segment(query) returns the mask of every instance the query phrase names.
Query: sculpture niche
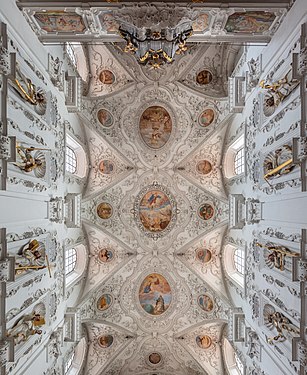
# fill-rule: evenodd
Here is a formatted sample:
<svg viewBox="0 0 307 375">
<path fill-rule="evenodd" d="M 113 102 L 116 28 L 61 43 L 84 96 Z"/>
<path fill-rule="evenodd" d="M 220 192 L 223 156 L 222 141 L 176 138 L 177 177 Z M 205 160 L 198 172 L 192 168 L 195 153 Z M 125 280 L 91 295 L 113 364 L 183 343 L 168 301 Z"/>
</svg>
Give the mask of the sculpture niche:
<svg viewBox="0 0 307 375">
<path fill-rule="evenodd" d="M 19 160 L 14 165 L 24 172 L 29 173 L 33 171 L 35 177 L 40 178 L 44 177 L 46 173 L 46 161 L 45 154 L 41 151 L 50 151 L 47 149 L 31 147 L 26 147 L 18 145 L 16 147 Z M 36 151 L 34 155 L 31 152 Z"/>
<path fill-rule="evenodd" d="M 270 305 L 265 305 L 265 310 L 264 315 L 265 323 L 269 329 L 276 329 L 277 335 L 273 337 L 267 338 L 267 343 L 272 344 L 275 342 L 282 342 L 292 337 L 300 334 L 300 331 L 286 316 L 279 312 L 276 312 L 274 308 Z"/>
<path fill-rule="evenodd" d="M 30 314 L 24 315 L 16 321 L 12 328 L 7 331 L 7 337 L 13 337 L 15 345 L 17 345 L 27 341 L 31 336 L 36 335 L 41 335 L 43 330 L 39 329 L 45 324 L 45 306 L 42 302 L 34 307 L 34 311 Z"/>
<path fill-rule="evenodd" d="M 275 82 L 271 83 L 266 83 L 263 79 L 259 84 L 259 86 L 267 91 L 264 100 L 263 111 L 265 116 L 269 117 L 274 113 L 276 109 L 292 92 L 299 84 L 299 80 L 293 79 L 292 74 L 292 69 L 285 76 L 285 77 Z"/>
<path fill-rule="evenodd" d="M 46 255 L 45 245 L 41 242 L 37 241 L 36 239 L 32 239 L 25 245 L 21 249 L 18 253 L 21 257 L 16 261 L 15 270 L 16 275 L 20 275 L 30 270 L 38 270 L 47 268 L 51 278 L 50 266 L 47 254 Z"/>
<path fill-rule="evenodd" d="M 32 83 L 31 79 L 27 78 L 21 71 L 18 65 L 16 69 L 16 73 L 15 78 L 10 81 L 12 86 L 22 99 L 27 102 L 34 106 L 34 111 L 40 115 L 46 114 L 46 106 L 47 102 L 46 95 L 45 91 L 41 88 L 37 87 Z"/>
<path fill-rule="evenodd" d="M 263 249 L 265 252 L 264 257 L 265 255 L 265 261 L 268 267 L 271 268 L 276 268 L 280 270 L 281 271 L 285 271 L 283 270 L 288 269 L 290 272 L 291 270 L 286 267 L 287 257 L 293 258 L 294 257 L 298 257 L 301 255 L 298 253 L 290 251 L 287 247 L 279 245 L 280 246 L 269 244 L 264 245 L 257 242 L 257 246 Z"/>
<path fill-rule="evenodd" d="M 269 183 L 268 180 L 287 174 L 293 171 L 296 165 L 293 163 L 292 148 L 290 145 L 285 144 L 276 150 L 270 153 L 265 157 L 263 165 L 264 173 L 264 180 Z"/>
</svg>

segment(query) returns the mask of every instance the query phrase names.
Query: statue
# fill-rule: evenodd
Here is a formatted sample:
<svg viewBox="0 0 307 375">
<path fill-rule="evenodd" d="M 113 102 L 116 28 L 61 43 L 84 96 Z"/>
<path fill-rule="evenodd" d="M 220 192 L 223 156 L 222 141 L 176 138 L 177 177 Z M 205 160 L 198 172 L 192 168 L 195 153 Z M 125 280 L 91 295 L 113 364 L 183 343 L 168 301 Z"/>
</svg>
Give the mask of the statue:
<svg viewBox="0 0 307 375">
<path fill-rule="evenodd" d="M 42 334 L 42 330 L 37 328 L 45 324 L 45 320 L 43 316 L 33 310 L 32 314 L 22 316 L 21 318 L 16 321 L 12 328 L 7 331 L 7 337 L 13 337 L 15 345 L 25 342 L 33 335 L 39 334 L 38 335 Z"/>
<path fill-rule="evenodd" d="M 46 105 L 46 99 L 45 92 L 42 90 L 37 89 L 30 79 L 25 76 L 17 66 L 16 72 L 16 76 L 12 84 L 14 88 L 18 93 L 21 97 L 23 99 L 29 103 L 35 106 L 38 105 Z"/>
<path fill-rule="evenodd" d="M 267 90 L 268 95 L 266 96 L 264 104 L 268 107 L 277 107 L 286 97 L 290 95 L 292 91 L 296 88 L 300 81 L 292 78 L 292 71 L 290 70 L 285 76 L 285 77 L 281 79 L 276 82 L 270 83 L 266 83 L 263 79 L 259 84 L 260 87 Z"/>
<path fill-rule="evenodd" d="M 44 168 L 45 166 L 45 159 L 41 155 L 39 159 L 35 154 L 33 157 L 32 152 L 35 150 L 44 150 L 44 149 L 32 147 L 28 147 L 16 146 L 18 155 L 22 161 L 22 163 L 14 163 L 15 167 L 16 166 L 23 171 L 27 173 L 28 173 L 38 168 Z"/>
<path fill-rule="evenodd" d="M 293 164 L 292 151 L 292 147 L 286 144 L 267 155 L 264 161 L 263 167 L 264 169 L 264 178 L 267 182 L 268 179 L 290 173 L 295 167 L 295 164 Z"/>
<path fill-rule="evenodd" d="M 280 271 L 284 271 L 285 269 L 285 259 L 287 256 L 290 257 L 297 257 L 301 254 L 290 251 L 287 247 L 282 246 L 270 245 L 263 245 L 259 243 L 256 245 L 264 249 L 267 249 L 270 253 L 267 257 L 266 263 L 268 264 L 270 268 L 274 267 L 280 270 Z"/>
<path fill-rule="evenodd" d="M 16 261 L 15 272 L 18 276 L 19 275 L 29 270 L 38 270 L 47 268 L 51 278 L 50 266 L 47 254 L 45 254 L 45 249 L 44 245 L 35 239 L 33 239 L 27 244 L 23 246 L 19 253 L 22 257 L 17 263 Z"/>
<path fill-rule="evenodd" d="M 292 324 L 290 320 L 281 313 L 279 312 L 273 312 L 267 315 L 267 325 L 269 325 L 276 328 L 278 335 L 267 339 L 268 344 L 273 344 L 274 341 L 281 342 L 279 341 L 284 341 L 288 338 L 283 334 L 286 332 L 293 334 L 293 333 L 299 335 L 300 333 L 299 329 Z"/>
</svg>

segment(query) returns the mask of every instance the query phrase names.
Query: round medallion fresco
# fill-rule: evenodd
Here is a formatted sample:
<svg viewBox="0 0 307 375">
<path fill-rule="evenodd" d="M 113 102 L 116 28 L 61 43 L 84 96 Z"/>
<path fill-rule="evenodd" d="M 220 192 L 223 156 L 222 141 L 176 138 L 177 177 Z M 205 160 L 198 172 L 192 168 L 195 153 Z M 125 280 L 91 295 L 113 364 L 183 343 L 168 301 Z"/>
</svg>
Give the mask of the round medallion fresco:
<svg viewBox="0 0 307 375">
<path fill-rule="evenodd" d="M 110 85 L 114 83 L 115 81 L 115 75 L 109 70 L 102 70 L 99 75 L 99 80 L 104 84 Z"/>
<path fill-rule="evenodd" d="M 200 85 L 206 85 L 210 83 L 212 81 L 213 77 L 212 73 L 208 70 L 207 71 L 206 69 L 199 72 L 196 77 L 196 82 Z"/>
<path fill-rule="evenodd" d="M 99 122 L 105 127 L 111 127 L 113 123 L 113 117 L 110 112 L 104 109 L 100 109 L 97 113 L 97 117 Z"/>
<path fill-rule="evenodd" d="M 114 171 L 114 165 L 112 161 L 108 160 L 102 160 L 99 164 L 99 169 L 102 174 L 112 174 Z"/>
<path fill-rule="evenodd" d="M 205 294 L 198 297 L 198 303 L 201 308 L 205 311 L 208 312 L 212 311 L 214 304 L 212 298 Z"/>
<path fill-rule="evenodd" d="M 212 342 L 212 338 L 206 335 L 201 335 L 196 337 L 196 342 L 198 346 L 202 349 L 207 349 L 211 346 Z"/>
<path fill-rule="evenodd" d="M 111 346 L 113 342 L 113 336 L 111 335 L 102 335 L 104 336 L 100 336 L 99 341 L 99 345 L 103 348 L 107 348 Z"/>
<path fill-rule="evenodd" d="M 100 250 L 98 256 L 100 261 L 104 263 L 110 262 L 113 258 L 113 252 L 110 250 L 105 248 Z"/>
<path fill-rule="evenodd" d="M 102 219 L 109 219 L 112 215 L 113 210 L 111 205 L 110 204 L 106 202 L 101 202 L 97 207 L 97 212 L 98 216 Z"/>
<path fill-rule="evenodd" d="M 154 352 L 149 355 L 148 359 L 150 363 L 155 365 L 160 363 L 161 361 L 161 355 L 158 353 Z"/>
<path fill-rule="evenodd" d="M 215 116 L 215 111 L 210 108 L 208 108 L 204 110 L 199 117 L 199 123 L 202 127 L 206 127 L 210 125 L 214 120 Z"/>
<path fill-rule="evenodd" d="M 214 210 L 213 206 L 207 203 L 205 203 L 200 207 L 198 212 L 201 219 L 206 220 L 208 220 L 212 218 L 214 214 Z"/>
<path fill-rule="evenodd" d="M 196 259 L 202 263 L 207 263 L 211 260 L 212 256 L 212 255 L 211 251 L 204 248 L 201 248 L 196 250 Z"/>
<path fill-rule="evenodd" d="M 104 311 L 108 309 L 112 304 L 113 300 L 113 297 L 109 294 L 103 294 L 99 299 L 97 302 L 97 308 L 102 311 Z"/>
<path fill-rule="evenodd" d="M 146 109 L 141 116 L 139 124 L 140 135 L 147 146 L 154 149 L 160 149 L 166 144 L 170 137 L 172 130 L 172 121 L 170 116 L 166 109 L 160 106 L 151 106 Z"/>
<path fill-rule="evenodd" d="M 139 206 L 139 210 L 140 220 L 146 230 L 150 232 L 160 232 L 166 229 L 170 222 L 172 217 L 172 206 L 170 200 L 166 194 L 160 190 L 149 190 L 143 197 L 141 201 Z"/>
<path fill-rule="evenodd" d="M 208 174 L 212 171 L 212 164 L 207 160 L 203 160 L 197 163 L 196 169 L 199 174 L 207 175 Z"/>
<path fill-rule="evenodd" d="M 170 286 L 166 279 L 161 275 L 156 273 L 152 273 L 147 276 L 143 281 L 140 287 L 139 292 L 139 299 L 141 306 L 148 314 L 153 315 L 160 315 L 164 313 L 169 307 L 171 303 L 172 299 L 172 294 Z"/>
</svg>

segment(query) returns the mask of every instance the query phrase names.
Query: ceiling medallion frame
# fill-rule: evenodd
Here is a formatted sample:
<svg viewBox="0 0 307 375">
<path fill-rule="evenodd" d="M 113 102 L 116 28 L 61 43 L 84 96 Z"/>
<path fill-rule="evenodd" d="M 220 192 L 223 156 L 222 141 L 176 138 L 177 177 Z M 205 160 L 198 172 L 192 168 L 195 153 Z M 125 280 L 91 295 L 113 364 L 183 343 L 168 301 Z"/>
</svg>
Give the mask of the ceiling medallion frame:
<svg viewBox="0 0 307 375">
<path fill-rule="evenodd" d="M 168 320 L 171 315 L 176 311 L 177 303 L 177 288 L 175 283 L 173 279 L 168 272 L 163 269 L 159 270 L 155 267 L 150 267 L 143 271 L 138 277 L 136 281 L 136 286 L 134 294 L 135 305 L 137 309 L 141 316 L 147 320 L 154 322 L 161 322 L 165 320 Z M 162 314 L 158 315 L 152 315 L 145 311 L 141 305 L 139 297 L 139 292 L 141 285 L 147 276 L 155 273 L 159 274 L 166 280 L 170 287 L 172 298 L 171 302 L 168 308 Z M 159 326 L 157 326 L 156 329 L 159 330 Z"/>
<path fill-rule="evenodd" d="M 151 185 L 147 185 L 140 191 L 136 197 L 133 208 L 132 212 L 134 216 L 135 221 L 139 230 L 146 236 L 151 238 L 156 241 L 161 238 L 168 234 L 174 227 L 177 220 L 177 216 L 179 212 L 177 208 L 177 203 L 173 195 L 168 188 L 161 184 L 156 181 L 154 181 Z M 169 223 L 165 229 L 158 232 L 151 232 L 145 228 L 140 218 L 140 204 L 146 193 L 150 192 L 152 190 L 156 190 L 160 191 L 166 195 L 171 205 L 172 209 L 172 213 L 171 218 Z"/>
<path fill-rule="evenodd" d="M 139 141 L 142 145 L 144 150 L 148 153 L 148 149 L 154 155 L 161 152 L 165 150 L 165 148 L 170 147 L 173 143 L 175 136 L 177 128 L 176 123 L 177 125 L 177 117 L 173 109 L 168 102 L 162 99 L 157 99 L 149 101 L 142 104 L 137 110 L 136 116 L 137 120 L 137 134 Z M 170 117 L 172 125 L 172 129 L 169 137 L 165 144 L 160 147 L 156 149 L 151 147 L 147 144 L 142 136 L 140 129 L 140 122 L 144 112 L 151 107 L 161 107 L 167 112 Z"/>
</svg>

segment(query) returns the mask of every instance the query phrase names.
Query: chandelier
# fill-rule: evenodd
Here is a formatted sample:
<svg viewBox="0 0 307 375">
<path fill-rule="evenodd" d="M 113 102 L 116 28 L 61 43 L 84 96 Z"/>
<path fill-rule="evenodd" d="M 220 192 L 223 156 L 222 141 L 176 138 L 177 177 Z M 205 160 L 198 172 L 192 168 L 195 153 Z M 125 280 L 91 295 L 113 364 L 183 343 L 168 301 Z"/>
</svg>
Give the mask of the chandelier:
<svg viewBox="0 0 307 375">
<path fill-rule="evenodd" d="M 185 22 L 172 29 L 168 28 L 158 29 L 154 29 L 144 28 L 140 29 L 132 25 L 121 25 L 119 28 L 120 35 L 124 38 L 127 43 L 124 51 L 135 55 L 139 63 L 143 65 L 149 65 L 156 69 L 165 64 L 169 64 L 173 62 L 176 54 L 183 54 L 187 49 L 186 40 L 192 35 L 193 30 L 189 22 Z"/>
</svg>

